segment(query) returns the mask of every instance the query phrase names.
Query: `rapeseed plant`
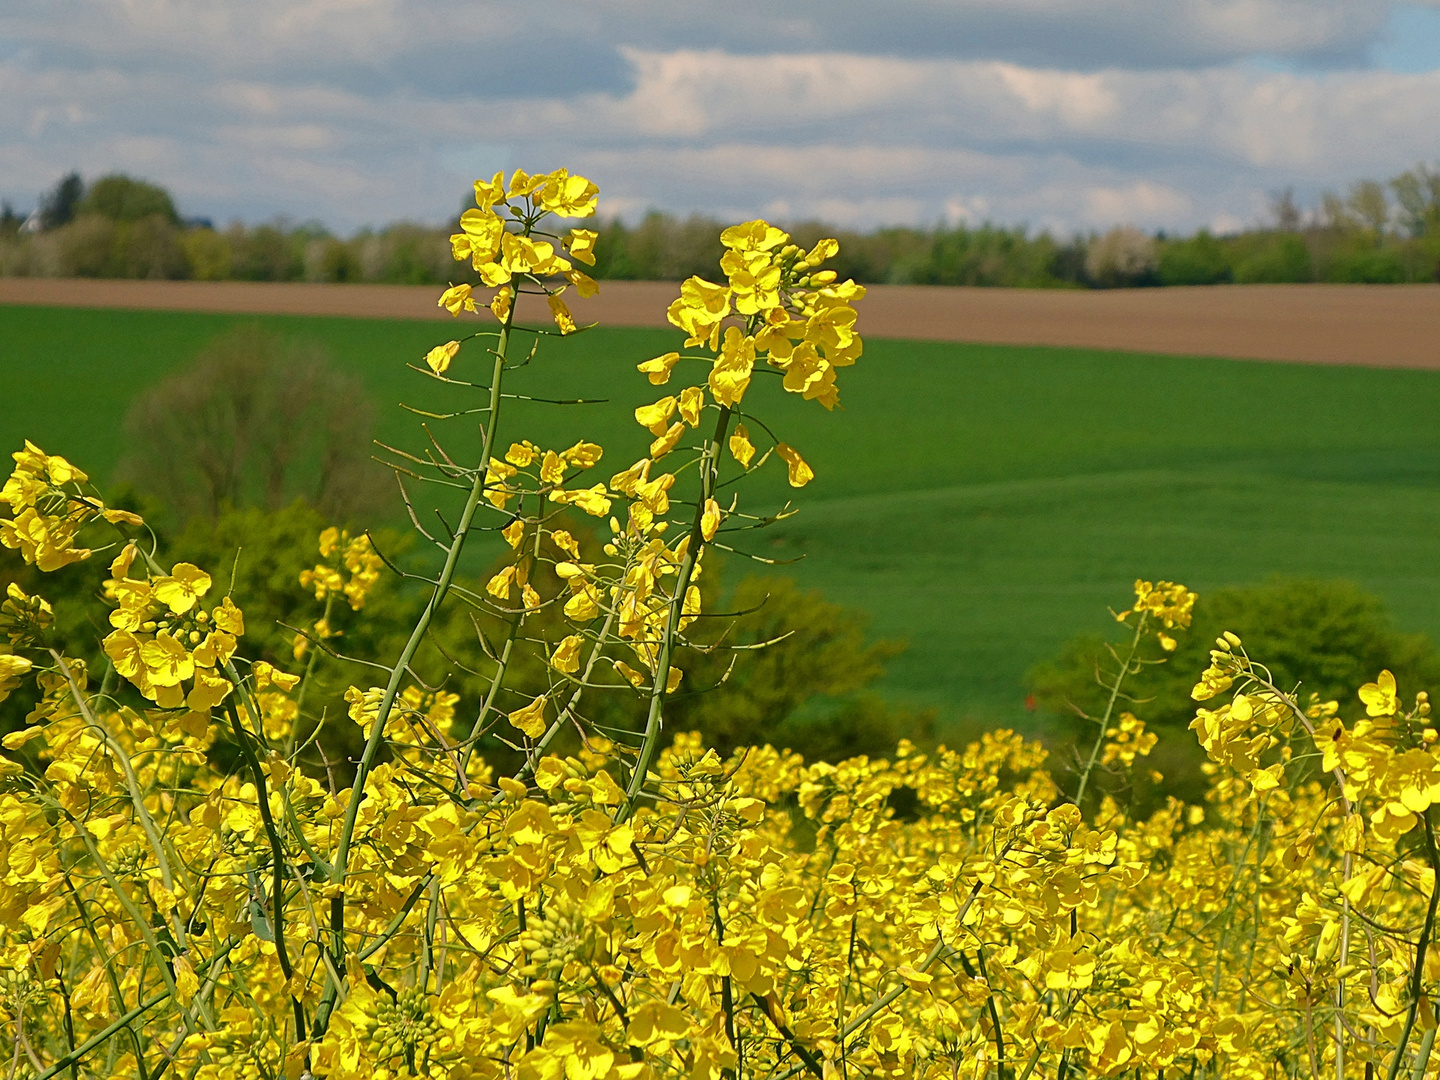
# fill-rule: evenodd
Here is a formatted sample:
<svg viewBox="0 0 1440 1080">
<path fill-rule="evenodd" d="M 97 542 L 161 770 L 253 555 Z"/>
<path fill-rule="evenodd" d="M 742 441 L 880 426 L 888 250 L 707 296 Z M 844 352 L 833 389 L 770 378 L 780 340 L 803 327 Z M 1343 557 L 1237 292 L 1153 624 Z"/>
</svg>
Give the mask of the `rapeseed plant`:
<svg viewBox="0 0 1440 1080">
<path fill-rule="evenodd" d="M 244 598 L 219 594 L 211 571 L 184 562 L 165 569 L 140 517 L 107 509 L 80 469 L 27 443 L 4 490 L 0 542 L 46 571 L 114 550 L 103 588 L 112 605 L 103 674 L 74 659 L 47 601 L 11 586 L 0 612 L 0 698 L 32 680 L 41 697 L 0 765 L 0 1002 L 10 1041 L 9 1076 L 224 1080 L 268 1077 L 628 1080 L 668 1077 L 1247 1078 L 1433 1075 L 1437 852 L 1432 819 L 1440 772 L 1428 698 L 1405 699 L 1388 671 L 1359 690 L 1368 717 L 1347 728 L 1334 702 L 1299 700 L 1231 635 L 1220 638 L 1194 691 L 1212 785 L 1204 802 L 1132 817 L 1110 794 L 1085 799 L 1094 771 L 1142 769 L 1155 740 L 1124 694 L 1141 643 L 1151 636 L 1168 652 L 1189 625 L 1195 594 L 1172 582 L 1136 582 L 1131 653 L 1116 668 L 1092 747 L 1073 777 L 1048 772 L 1045 748 L 1001 730 L 965 747 L 817 765 L 766 745 L 721 758 L 693 736 L 665 731 L 666 705 L 686 679 L 674 659 L 701 610 L 704 554 L 775 518 L 742 505 L 735 483 L 777 457 L 795 488 L 814 473 L 758 412 L 762 379 L 833 410 L 839 370 L 861 357 L 854 305 L 865 291 L 821 268 L 835 242 L 803 251 L 763 220 L 726 229 L 720 283 L 691 278 L 669 310 L 685 348 L 637 364 L 652 385 L 687 384 L 634 413 L 653 440 L 645 457 L 601 479 L 602 448 L 580 436 L 563 450 L 500 434 L 519 338 L 549 334 L 515 322 L 521 296 L 543 296 L 558 334 L 582 332 L 562 295 L 596 288 L 569 260 L 593 261 L 594 232 L 552 225 L 595 213 L 595 185 L 563 171 L 481 181 L 451 247 L 479 273 L 496 326 L 435 347 L 415 371 L 486 402 L 449 418 L 479 417 L 480 454 L 466 465 L 441 446 L 393 458 L 415 526 L 440 563 L 419 578 L 430 599 L 397 655 L 366 658 L 376 685 L 349 689 L 347 713 L 365 740 L 348 787 L 303 771 L 295 731 L 311 673 L 346 640 L 329 628 L 338 603 L 359 614 L 386 564 L 368 536 L 326 530 L 296 588 L 315 596 L 315 618 L 295 636 L 294 673 L 244 658 Z M 480 701 L 422 682 L 410 663 L 446 601 L 504 621 L 505 634 L 454 660 L 487 674 Z M 481 528 L 499 533 L 509 557 L 486 581 L 467 581 L 459 569 L 463 547 Z M 463 508 L 434 531 L 412 509 L 419 483 L 454 492 Z M 637 695 L 646 707 L 635 731 L 603 727 L 592 704 L 608 695 Z M 498 733 L 524 757 L 516 773 L 498 776 L 474 749 Z M 557 517 L 566 508 L 609 524 L 603 539 L 577 539 Z M 545 656 L 543 687 L 516 675 L 517 642 Z M 485 301 L 464 284 L 439 299 L 457 318 Z M 575 732 L 574 754 L 551 752 L 561 731 Z"/>
</svg>

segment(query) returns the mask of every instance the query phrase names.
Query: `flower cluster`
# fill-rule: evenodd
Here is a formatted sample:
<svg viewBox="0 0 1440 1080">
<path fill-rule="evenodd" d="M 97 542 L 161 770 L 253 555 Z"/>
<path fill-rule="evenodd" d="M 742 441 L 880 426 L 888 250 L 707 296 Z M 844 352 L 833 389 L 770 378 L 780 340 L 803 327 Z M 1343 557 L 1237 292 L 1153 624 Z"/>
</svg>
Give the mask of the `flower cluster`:
<svg viewBox="0 0 1440 1080">
<path fill-rule="evenodd" d="M 213 585 L 209 575 L 190 563 L 175 563 L 169 575 L 130 576 L 137 548 L 129 544 L 110 567 L 114 577 L 106 582 L 107 594 L 118 604 L 109 619 L 115 629 L 103 640 L 103 648 L 117 672 L 162 709 L 187 709 L 182 725 L 202 731 L 209 725 L 211 712 L 233 690 L 233 683 L 220 673 L 237 649 L 237 639 L 244 631 L 243 615 L 228 595 L 208 612 L 200 603 Z"/>
<path fill-rule="evenodd" d="M 818 268 L 839 251 L 838 241 L 822 239 L 808 252 L 789 242 L 789 235 L 761 219 L 725 229 L 720 238 L 727 250 L 720 264 L 728 283 L 722 286 L 695 276 L 682 283 L 680 297 L 668 308 L 669 321 L 686 332 L 685 347 L 704 346 L 714 354 L 713 358 L 686 356 L 672 351 L 637 365 L 655 386 L 668 383 L 676 366 L 684 359 L 707 359 L 710 365 L 705 387 L 692 386 L 636 411 L 636 420 L 656 437 L 649 456 L 656 460 L 675 448 L 688 426 L 695 427 L 708 397 L 725 416 L 739 412 L 759 362 L 782 374 L 783 389 L 833 409 L 838 403 L 836 369 L 854 364 L 863 351 L 863 341 L 855 329 L 856 313 L 852 303 L 864 297 L 865 289 L 849 280 L 837 284 L 835 272 Z M 774 451 L 786 463 L 789 483 L 798 488 L 815 475 L 796 449 L 778 440 Z M 756 452 L 746 425 L 738 422 L 728 444 L 735 459 L 747 471 Z"/>
<path fill-rule="evenodd" d="M 727 251 L 720 264 L 728 283 L 721 286 L 694 276 L 682 284 L 680 297 L 668 308 L 669 321 L 687 333 L 686 346 L 704 345 L 717 354 L 707 383 L 716 401 L 725 406 L 738 406 L 751 380 L 754 364 L 761 359 L 784 374 L 784 388 L 832 409 L 839 403 L 835 369 L 851 365 L 860 357 L 864 344 L 855 330 L 856 313 L 851 303 L 864 297 L 865 289 L 851 281 L 837 283 L 835 272 L 818 268 L 840 250 L 837 240 L 822 239 L 808 252 L 789 242 L 790 235 L 760 219 L 726 229 L 720 237 Z M 640 365 L 655 384 L 664 383 L 680 355 L 673 352 Z M 732 312 L 743 320 L 744 326 L 721 327 Z"/>
<path fill-rule="evenodd" d="M 1194 606 L 1197 596 L 1183 585 L 1162 581 L 1157 584 L 1138 578 L 1135 583 L 1136 602 L 1133 608 L 1116 614 L 1117 621 L 1123 623 L 1134 613 L 1157 625 L 1157 635 L 1165 651 L 1173 651 L 1177 644 L 1175 638 L 1158 629 L 1160 625 L 1167 629 L 1188 629 L 1191 624 Z"/>
<path fill-rule="evenodd" d="M 332 595 L 342 597 L 355 612 L 363 608 L 367 596 L 379 580 L 384 563 L 375 552 L 368 535 L 352 536 L 345 530 L 330 526 L 320 534 L 318 546 L 320 556 L 325 561 L 300 574 L 300 585 L 314 590 L 316 600 L 327 601 Z"/>
<path fill-rule="evenodd" d="M 0 491 L 0 501 L 9 504 L 12 518 L 0 520 L 0 544 L 20 551 L 26 563 L 34 564 L 46 573 L 89 557 L 91 550 L 76 545 L 77 533 L 87 523 L 99 517 L 112 524 L 144 524 L 137 514 L 108 508 L 83 490 L 89 476 L 58 455 L 48 455 L 28 439 L 23 450 L 11 454 L 17 465 Z"/>
<path fill-rule="evenodd" d="M 475 181 L 476 208 L 465 210 L 460 219 L 461 231 L 451 236 L 452 255 L 458 261 L 469 261 L 485 286 L 498 287 L 489 307 L 500 322 L 509 322 L 517 278 L 539 283 L 560 332 L 571 333 L 577 328 L 562 295 L 566 288 L 550 289 L 543 280 L 562 276 L 583 298 L 597 294 L 598 284 L 557 252 L 555 243 L 537 238 L 535 227 L 547 214 L 562 218 L 584 218 L 594 215 L 599 191 L 592 182 L 561 169 L 552 173 L 531 175 L 517 169 L 506 185 L 503 173 L 497 172 L 491 181 Z M 572 227 L 560 241 L 560 247 L 575 259 L 593 266 L 596 232 Z M 463 284 L 447 289 L 438 302 L 453 315 L 477 309 L 471 285 Z M 426 360 L 437 374 L 443 373 L 460 346 L 454 342 L 431 351 Z"/>
</svg>

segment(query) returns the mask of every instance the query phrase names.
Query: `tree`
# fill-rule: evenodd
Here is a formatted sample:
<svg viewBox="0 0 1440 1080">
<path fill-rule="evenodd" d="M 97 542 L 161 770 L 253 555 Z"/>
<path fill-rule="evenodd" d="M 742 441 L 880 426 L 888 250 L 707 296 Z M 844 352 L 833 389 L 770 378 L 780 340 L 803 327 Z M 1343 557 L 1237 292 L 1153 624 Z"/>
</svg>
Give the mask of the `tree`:
<svg viewBox="0 0 1440 1080">
<path fill-rule="evenodd" d="M 1254 235 L 1245 246 L 1250 249 L 1234 263 L 1234 281 L 1244 284 L 1265 283 L 1291 283 L 1311 280 L 1312 270 L 1310 253 L 1303 238 L 1295 234 L 1272 233 Z"/>
<path fill-rule="evenodd" d="M 75 217 L 84 192 L 83 182 L 78 172 L 71 172 L 62 178 L 48 194 L 41 198 L 41 223 L 43 228 L 52 229 L 68 223 Z"/>
<path fill-rule="evenodd" d="M 1086 258 L 1086 272 L 1092 282 L 1101 287 L 1117 287 L 1143 284 L 1153 277 L 1157 267 L 1157 246 L 1155 240 L 1133 226 L 1118 226 L 1090 243 Z"/>
<path fill-rule="evenodd" d="M 1299 231 L 1303 224 L 1303 215 L 1296 201 L 1294 187 L 1288 187 L 1272 196 L 1271 210 L 1276 230 L 1290 232 Z"/>
<path fill-rule="evenodd" d="M 1347 205 L 1349 209 L 1364 227 L 1370 230 L 1378 237 L 1386 231 L 1390 220 L 1390 207 L 1384 186 L 1374 180 L 1365 180 L 1354 184 L 1347 199 Z"/>
<path fill-rule="evenodd" d="M 1414 168 L 1397 176 L 1389 182 L 1400 206 L 1401 223 L 1411 236 L 1420 237 L 1432 228 L 1440 228 L 1440 169 L 1433 170 L 1421 163 Z"/>
<path fill-rule="evenodd" d="M 1202 229 L 1195 237 L 1165 243 L 1160 254 L 1158 270 L 1161 283 L 1167 285 L 1209 285 L 1231 280 L 1233 276 L 1230 255 L 1225 245 Z"/>
<path fill-rule="evenodd" d="M 1327 228 L 1337 231 L 1349 231 L 1358 227 L 1358 223 L 1347 206 L 1346 201 L 1333 192 L 1328 191 L 1322 194 L 1321 205 L 1321 214 Z"/>
<path fill-rule="evenodd" d="M 190 368 L 171 376 L 136 400 L 125 420 L 131 450 L 122 468 L 144 493 L 163 497 L 183 515 L 214 518 L 227 506 L 259 505 L 274 510 L 300 497 L 335 520 L 346 520 L 370 507 L 386 485 L 384 472 L 369 459 L 373 408 L 359 380 L 335 370 L 322 347 L 284 340 L 255 326 L 241 326 L 213 340 Z"/>
<path fill-rule="evenodd" d="M 95 181 L 90 185 L 79 208 L 80 213 L 96 214 L 118 222 L 134 222 L 151 216 L 160 216 L 173 225 L 178 225 L 180 220 L 171 196 L 159 186 L 121 174 L 110 174 Z"/>
</svg>

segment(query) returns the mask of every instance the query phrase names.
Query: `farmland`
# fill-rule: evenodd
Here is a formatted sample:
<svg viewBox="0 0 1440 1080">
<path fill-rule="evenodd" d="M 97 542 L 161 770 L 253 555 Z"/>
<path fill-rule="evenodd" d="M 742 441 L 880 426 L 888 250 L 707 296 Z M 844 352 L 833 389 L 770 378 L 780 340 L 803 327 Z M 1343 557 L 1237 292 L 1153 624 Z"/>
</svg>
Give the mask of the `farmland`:
<svg viewBox="0 0 1440 1080">
<path fill-rule="evenodd" d="M 896 698 L 939 707 L 947 721 L 1025 724 L 1022 673 L 1077 630 L 1104 626 L 1106 604 L 1122 604 L 1134 576 L 1178 578 L 1200 591 L 1282 572 L 1353 578 L 1385 599 L 1401 628 L 1440 636 L 1440 434 L 1434 424 L 1440 372 L 1295 365 L 1056 348 L 871 340 L 861 363 L 841 375 L 843 413 L 788 399 L 764 408 L 783 437 L 803 451 L 819 476 L 800 497 L 802 513 L 774 529 L 752 551 L 767 558 L 808 557 L 784 570 L 837 601 L 869 611 L 876 636 L 905 638 L 911 648 L 892 663 L 885 690 Z M 213 336 L 242 321 L 323 343 L 339 365 L 361 377 L 381 407 L 380 439 L 415 447 L 415 418 L 393 407 L 399 401 L 434 408 L 437 388 L 406 368 L 449 331 L 432 322 L 0 306 L 0 370 L 4 379 L 0 440 L 8 447 L 27 437 L 106 478 L 123 451 L 122 418 L 132 395 L 184 364 Z M 632 364 L 676 345 L 677 335 L 663 329 L 599 329 L 566 341 L 547 340 L 543 358 L 520 375 L 520 392 L 611 401 L 566 411 L 515 405 L 511 432 L 548 445 L 582 435 L 604 445 L 618 469 L 642 454 L 646 435 L 629 420 L 629 408 L 658 396 Z M 774 503 L 788 493 L 770 477 L 756 484 L 754 497 Z"/>
</svg>

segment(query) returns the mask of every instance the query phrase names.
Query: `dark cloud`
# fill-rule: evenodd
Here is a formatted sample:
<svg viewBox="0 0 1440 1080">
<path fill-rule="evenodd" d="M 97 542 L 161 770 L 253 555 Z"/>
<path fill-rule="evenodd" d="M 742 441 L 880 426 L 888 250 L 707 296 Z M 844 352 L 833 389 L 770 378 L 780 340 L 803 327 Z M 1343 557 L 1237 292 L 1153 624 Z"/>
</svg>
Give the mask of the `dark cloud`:
<svg viewBox="0 0 1440 1080">
<path fill-rule="evenodd" d="M 705 0 L 621 0 L 602 6 L 607 14 L 595 32 L 604 40 L 658 49 L 716 48 L 743 53 L 838 51 L 916 58 L 997 59 L 1027 65 L 1082 70 L 1109 68 L 1163 69 L 1221 64 L 1256 55 L 1284 57 L 1315 66 L 1343 66 L 1362 63 L 1370 46 L 1382 35 L 1391 4 L 1382 0 L 1124 0 L 1082 3 L 1071 0 L 888 0 L 831 0 L 824 4 L 735 0 L 721 6 Z M 542 19 L 561 20 L 578 6 L 568 0 L 531 5 Z"/>
</svg>

